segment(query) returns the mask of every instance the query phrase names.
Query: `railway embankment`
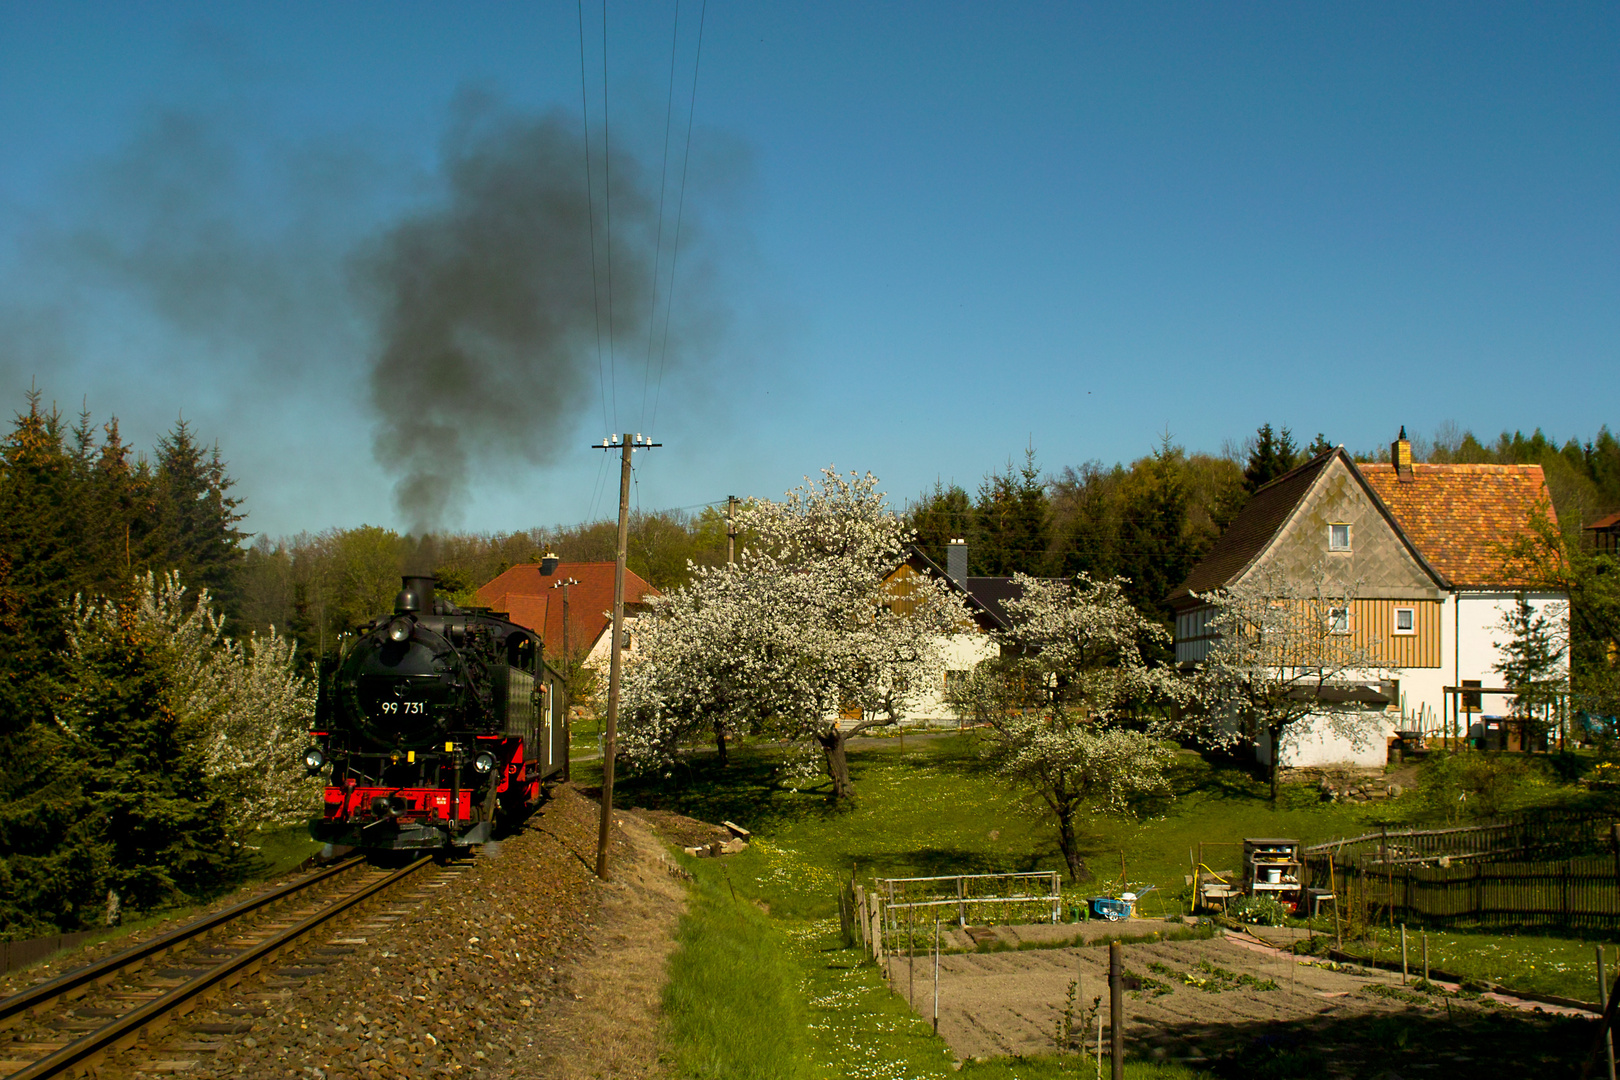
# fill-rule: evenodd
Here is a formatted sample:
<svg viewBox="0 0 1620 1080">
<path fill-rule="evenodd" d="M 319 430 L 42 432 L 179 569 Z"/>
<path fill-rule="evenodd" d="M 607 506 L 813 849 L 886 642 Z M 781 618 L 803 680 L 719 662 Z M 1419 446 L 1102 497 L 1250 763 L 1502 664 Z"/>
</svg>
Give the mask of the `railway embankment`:
<svg viewBox="0 0 1620 1080">
<path fill-rule="evenodd" d="M 435 872 L 369 901 L 262 968 L 99 1063 L 103 1076 L 274 1077 L 302 1076 L 325 1080 L 459 1076 L 591 1078 L 651 1076 L 658 1070 L 660 993 L 686 891 L 684 873 L 670 860 L 652 825 L 631 813 L 617 815 L 613 881 L 602 883 L 593 874 L 598 806 L 566 786 L 516 834 L 487 846 L 470 862 Z M 93 1006 L 60 1022 L 64 1043 L 94 1020 Z M 71 966 L 77 957 L 29 974 L 34 981 Z"/>
</svg>

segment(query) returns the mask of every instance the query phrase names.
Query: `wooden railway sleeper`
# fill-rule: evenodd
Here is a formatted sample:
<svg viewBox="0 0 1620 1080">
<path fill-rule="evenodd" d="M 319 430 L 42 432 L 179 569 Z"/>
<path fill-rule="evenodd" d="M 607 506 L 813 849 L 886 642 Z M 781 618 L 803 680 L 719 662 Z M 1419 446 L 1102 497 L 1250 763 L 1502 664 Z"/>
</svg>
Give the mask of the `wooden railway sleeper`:
<svg viewBox="0 0 1620 1080">
<path fill-rule="evenodd" d="M 122 973 L 135 971 L 149 962 L 170 953 L 177 946 L 227 924 L 243 915 L 275 906 L 308 889 L 363 864 L 358 857 L 338 863 L 265 895 L 248 899 L 221 911 L 204 916 L 147 942 L 81 968 L 67 972 L 47 982 L 0 1000 L 0 1030 L 10 1027 L 25 1013 L 37 1016 L 52 1004 L 76 999 L 95 985 L 104 985 Z"/>
<path fill-rule="evenodd" d="M 77 1075 L 86 1071 L 87 1063 L 101 1060 L 108 1050 L 127 1050 L 136 1045 L 145 1029 L 177 1013 L 182 1006 L 224 982 L 232 974 L 258 970 L 263 963 L 350 908 L 402 881 L 433 861 L 429 855 L 403 868 L 360 888 L 265 942 L 265 944 L 187 981 L 115 1021 L 11 1075 L 7 1080 L 32 1080 L 64 1074 Z"/>
</svg>

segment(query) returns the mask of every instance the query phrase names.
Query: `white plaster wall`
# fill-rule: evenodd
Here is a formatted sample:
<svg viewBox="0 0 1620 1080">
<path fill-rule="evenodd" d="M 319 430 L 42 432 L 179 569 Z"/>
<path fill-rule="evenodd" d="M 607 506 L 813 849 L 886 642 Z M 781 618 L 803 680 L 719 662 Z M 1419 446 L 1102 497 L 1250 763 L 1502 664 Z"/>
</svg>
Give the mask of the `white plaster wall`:
<svg viewBox="0 0 1620 1080">
<path fill-rule="evenodd" d="M 1283 736 L 1282 764 L 1286 766 L 1325 766 L 1345 763 L 1366 766 L 1381 766 L 1387 761 L 1388 738 L 1396 729 L 1397 715 L 1383 712 L 1369 712 L 1361 714 L 1366 720 L 1360 729 L 1361 737 L 1359 741 L 1341 735 L 1334 731 L 1326 717 L 1313 716 L 1292 726 Z M 1269 744 L 1256 747 L 1258 761 L 1269 766 L 1271 757 Z"/>
<path fill-rule="evenodd" d="M 944 670 L 971 671 L 980 661 L 996 655 L 997 647 L 987 634 L 976 631 L 948 636 L 943 643 Z M 942 674 L 938 682 L 926 692 L 919 694 L 907 717 L 907 723 L 956 722 L 956 716 L 946 705 L 944 699 L 944 678 Z"/>
<path fill-rule="evenodd" d="M 581 663 L 596 668 L 604 686 L 610 672 L 612 636 L 610 623 L 602 631 Z M 622 660 L 627 663 L 634 659 L 639 643 L 636 624 L 640 616 L 626 613 L 624 629 L 629 636 L 630 646 L 621 652 Z"/>
</svg>

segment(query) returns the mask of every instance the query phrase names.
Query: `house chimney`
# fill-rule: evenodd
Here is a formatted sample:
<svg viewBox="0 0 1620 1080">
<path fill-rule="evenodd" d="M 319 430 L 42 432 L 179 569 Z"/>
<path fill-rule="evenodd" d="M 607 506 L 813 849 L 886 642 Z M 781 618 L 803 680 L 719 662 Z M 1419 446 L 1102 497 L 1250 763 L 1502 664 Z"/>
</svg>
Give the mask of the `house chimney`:
<svg viewBox="0 0 1620 1080">
<path fill-rule="evenodd" d="M 947 558 L 947 576 L 965 592 L 967 588 L 967 574 L 968 570 L 967 549 L 966 539 L 952 539 L 948 541 Z"/>
<path fill-rule="evenodd" d="M 1411 482 L 1415 479 L 1410 442 L 1402 425 L 1397 439 L 1391 446 L 1391 461 L 1395 469 L 1398 481 Z"/>
</svg>

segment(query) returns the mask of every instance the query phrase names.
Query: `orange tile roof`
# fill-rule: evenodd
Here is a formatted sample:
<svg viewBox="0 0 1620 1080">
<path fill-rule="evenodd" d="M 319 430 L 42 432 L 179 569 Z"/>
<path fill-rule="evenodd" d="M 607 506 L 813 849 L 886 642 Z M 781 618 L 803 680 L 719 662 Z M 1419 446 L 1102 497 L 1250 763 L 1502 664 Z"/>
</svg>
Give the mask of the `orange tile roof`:
<svg viewBox="0 0 1620 1080">
<path fill-rule="evenodd" d="M 1540 465 L 1416 464 L 1412 481 L 1401 482 L 1390 464 L 1357 464 L 1358 469 L 1388 507 L 1399 525 L 1427 560 L 1457 588 L 1527 588 L 1538 584 L 1526 566 L 1507 566 L 1506 545 L 1531 534 L 1534 514 L 1539 510 L 1556 526 L 1556 517 Z"/>
<path fill-rule="evenodd" d="M 551 576 L 542 575 L 540 565 L 532 563 L 514 566 L 477 590 L 477 603 L 508 614 L 512 621 L 540 635 L 548 656 L 561 656 L 563 641 L 563 592 L 553 584 L 571 578 L 579 582 L 569 588 L 567 637 L 569 650 L 579 656 L 599 639 L 611 621 L 615 564 L 611 562 L 560 562 Z M 628 568 L 625 574 L 625 601 L 627 605 L 643 605 L 648 597 L 661 594 Z"/>
</svg>

